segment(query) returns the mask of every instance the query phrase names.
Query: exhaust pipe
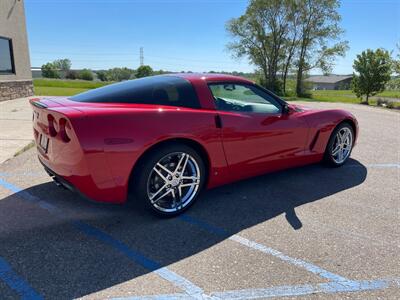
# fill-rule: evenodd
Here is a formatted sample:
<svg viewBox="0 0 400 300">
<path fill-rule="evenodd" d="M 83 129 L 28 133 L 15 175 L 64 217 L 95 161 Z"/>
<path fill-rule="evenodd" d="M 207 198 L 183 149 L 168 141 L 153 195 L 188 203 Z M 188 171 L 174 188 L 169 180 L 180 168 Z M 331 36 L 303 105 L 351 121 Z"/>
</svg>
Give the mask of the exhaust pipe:
<svg viewBox="0 0 400 300">
<path fill-rule="evenodd" d="M 74 187 L 70 184 L 68 183 L 70 182 L 65 181 L 50 170 L 45 166 L 45 170 L 50 177 L 51 177 L 53 181 L 57 186 L 74 192 L 75 191 Z"/>
<path fill-rule="evenodd" d="M 58 187 L 63 187 L 61 188 L 67 189 L 59 179 L 53 174 L 46 169 L 46 171 L 53 181 Z"/>
<path fill-rule="evenodd" d="M 59 187 L 65 188 L 61 182 L 56 178 L 58 177 L 52 176 L 53 182 Z"/>
</svg>

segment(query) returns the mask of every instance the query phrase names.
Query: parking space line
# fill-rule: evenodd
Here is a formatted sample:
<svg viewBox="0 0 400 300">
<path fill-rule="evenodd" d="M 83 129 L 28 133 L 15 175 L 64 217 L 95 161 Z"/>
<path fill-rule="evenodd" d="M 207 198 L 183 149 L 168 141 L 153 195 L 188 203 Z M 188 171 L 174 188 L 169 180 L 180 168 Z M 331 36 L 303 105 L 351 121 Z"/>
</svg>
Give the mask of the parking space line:
<svg viewBox="0 0 400 300">
<path fill-rule="evenodd" d="M 16 273 L 15 273 L 11 267 L 6 261 L 6 260 L 0 257 L 0 279 L 4 282 L 13 290 L 17 292 L 21 299 L 40 300 L 44 298 L 39 294 L 23 279 Z"/>
<path fill-rule="evenodd" d="M 155 273 L 175 286 L 183 290 L 185 293 L 193 298 L 202 298 L 203 290 L 185 278 L 179 275 L 158 263 L 148 258 L 142 254 L 130 248 L 125 244 L 106 233 L 86 223 L 79 221 L 73 221 L 71 224 L 77 229 L 84 234 L 108 245 L 118 252 L 119 252 L 132 261 L 142 266 L 148 270 Z M 63 217 L 62 210 L 52 204 L 37 197 L 8 182 L 3 180 L 0 177 L 0 185 L 13 192 L 22 199 L 35 204 L 46 210 L 50 213 L 57 216 Z"/>
<path fill-rule="evenodd" d="M 346 164 L 342 167 L 364 167 L 364 166 L 368 168 L 400 168 L 400 163 L 373 163 L 371 164 L 367 164 L 363 165 L 357 164 Z"/>
<path fill-rule="evenodd" d="M 323 269 L 313 264 L 304 261 L 299 259 L 290 257 L 277 250 L 271 248 L 255 242 L 242 237 L 238 235 L 234 235 L 229 238 L 247 247 L 260 251 L 264 253 L 269 254 L 282 260 L 288 263 L 304 269 L 323 278 L 336 282 L 343 282 L 348 281 L 348 279 Z"/>
<path fill-rule="evenodd" d="M 113 298 L 110 300 L 191 300 L 194 298 L 193 297 L 183 294 L 167 294 L 165 295 L 161 295 L 141 296 L 131 296 L 125 297 Z M 207 299 L 209 298 L 205 295 L 204 294 L 202 299 Z"/>
<path fill-rule="evenodd" d="M 387 163 L 389 164 L 368 164 L 367 167 L 378 168 L 400 168 L 400 163 L 391 163 L 393 164 Z"/>
<path fill-rule="evenodd" d="M 340 282 L 334 282 L 314 284 L 292 285 L 288 285 L 265 288 L 235 290 L 220 292 L 215 292 L 208 295 L 204 295 L 204 299 L 221 300 L 237 300 L 286 297 L 293 297 L 302 296 L 320 293 L 323 294 L 328 294 L 352 292 L 359 292 L 386 289 L 391 286 L 394 287 L 398 284 L 400 279 L 384 279 L 382 280 L 371 280 L 349 281 L 344 284 Z M 179 300 L 194 299 L 184 294 L 175 294 L 167 295 L 137 296 L 131 296 L 115 298 L 111 300 L 170 300 L 175 299 Z"/>
<path fill-rule="evenodd" d="M 197 226 L 205 230 L 224 237 L 230 240 L 234 241 L 243 245 L 249 248 L 271 255 L 280 259 L 288 263 L 304 269 L 323 278 L 336 282 L 345 282 L 349 281 L 349 279 L 333 273 L 323 269 L 315 265 L 296 258 L 293 258 L 286 255 L 279 251 L 263 245 L 242 237 L 236 234 L 231 235 L 223 229 L 216 227 L 196 218 L 195 218 L 185 214 L 178 217 L 182 220 L 186 222 Z"/>
<path fill-rule="evenodd" d="M 310 284 L 287 286 L 280 286 L 263 289 L 250 289 L 231 291 L 213 293 L 209 296 L 219 299 L 230 299 L 235 300 L 282 297 L 291 297 L 308 295 L 318 293 L 322 293 L 329 294 L 334 293 L 357 292 L 372 290 L 377 290 L 387 288 L 392 282 L 388 280 L 379 280 L 369 281 L 351 281 L 344 285 L 340 283 L 322 283 L 314 285 Z"/>
<path fill-rule="evenodd" d="M 184 291 L 189 295 L 194 296 L 203 294 L 203 290 L 188 280 L 181 276 L 171 271 L 157 262 L 151 260 L 140 253 L 135 251 L 131 249 L 125 244 L 120 241 L 113 238 L 109 235 L 98 229 L 92 226 L 85 223 L 78 221 L 73 222 L 75 227 L 79 229 L 87 235 L 92 237 L 107 244 L 121 253 L 122 253 L 133 261 L 141 265 L 147 269 L 155 273 L 164 279 L 168 281 L 178 287 Z"/>
</svg>

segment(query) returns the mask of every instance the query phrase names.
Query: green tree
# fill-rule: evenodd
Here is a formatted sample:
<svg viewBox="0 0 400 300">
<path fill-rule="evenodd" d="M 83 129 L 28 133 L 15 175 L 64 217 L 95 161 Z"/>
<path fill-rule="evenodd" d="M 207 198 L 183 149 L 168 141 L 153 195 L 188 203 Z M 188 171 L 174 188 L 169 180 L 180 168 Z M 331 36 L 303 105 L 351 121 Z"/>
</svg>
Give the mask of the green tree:
<svg viewBox="0 0 400 300">
<path fill-rule="evenodd" d="M 98 70 L 100 71 L 96 71 L 97 78 L 101 81 L 108 81 L 107 76 L 107 71 L 103 70 Z"/>
<path fill-rule="evenodd" d="M 232 19 L 227 23 L 226 28 L 233 38 L 233 42 L 228 45 L 228 49 L 232 51 L 235 57 L 248 57 L 252 63 L 260 69 L 263 73 L 266 87 L 273 91 L 278 92 L 280 88 L 277 75 L 279 66 L 284 58 L 283 51 L 284 47 L 289 31 L 291 18 L 294 12 L 291 3 L 294 1 L 286 0 L 252 0 L 246 10 L 245 14 L 237 18 Z"/>
<path fill-rule="evenodd" d="M 398 52 L 396 58 L 392 59 L 393 72 L 399 75 L 400 75 L 400 44 L 398 44 L 396 45 L 397 51 Z"/>
<path fill-rule="evenodd" d="M 375 51 L 368 49 L 357 56 L 357 57 L 353 64 L 355 72 L 352 83 L 354 92 L 360 98 L 364 95 L 366 96 L 365 103 L 369 105 L 369 97 L 381 92 L 385 89 L 385 84 L 390 80 L 391 70 L 391 60 L 389 52 L 383 49 L 377 49 Z"/>
<path fill-rule="evenodd" d="M 348 48 L 346 40 L 341 42 L 340 38 L 343 32 L 339 25 L 341 17 L 338 12 L 340 0 L 251 0 L 245 14 L 238 18 L 230 20 L 227 24 L 227 30 L 235 40 L 227 46 L 237 57 L 248 57 L 252 63 L 260 69 L 264 78 L 260 78 L 267 88 L 279 93 L 282 86 L 285 93 L 288 72 L 296 66 L 296 91 L 298 95 L 304 94 L 303 77 L 310 69 L 319 68 L 325 73 L 331 70 L 337 55 L 344 55 Z M 281 74 L 279 79 L 277 74 Z"/>
<path fill-rule="evenodd" d="M 56 66 L 52 63 L 50 62 L 45 64 L 41 66 L 42 75 L 43 77 L 48 78 L 60 78 L 60 76 Z"/>
<path fill-rule="evenodd" d="M 106 74 L 107 81 L 121 81 L 130 79 L 133 77 L 134 71 L 131 69 L 124 67 L 126 68 L 114 68 L 107 71 Z"/>
<path fill-rule="evenodd" d="M 334 61 L 337 56 L 343 56 L 348 48 L 348 42 L 340 40 L 343 30 L 339 25 L 341 17 L 338 11 L 340 4 L 340 0 L 305 0 L 303 1 L 298 1 L 299 24 L 300 28 L 298 50 L 296 88 L 296 94 L 299 96 L 304 93 L 303 81 L 303 77 L 305 73 L 312 69 L 317 68 L 321 69 L 325 74 L 331 71 Z"/>
<path fill-rule="evenodd" d="M 79 71 L 78 76 L 78 78 L 83 80 L 92 81 L 94 79 L 93 72 L 91 70 L 87 69 L 82 69 L 84 70 Z"/>
<path fill-rule="evenodd" d="M 137 69 L 135 74 L 136 78 L 140 78 L 149 76 L 153 75 L 153 70 L 150 66 L 146 65 L 142 65 L 144 66 L 141 66 Z"/>
<path fill-rule="evenodd" d="M 79 75 L 77 71 L 73 70 L 68 70 L 65 75 L 66 80 L 67 79 L 69 79 L 73 80 L 78 79 Z"/>
<path fill-rule="evenodd" d="M 281 69 L 282 83 L 283 90 L 282 93 L 285 97 L 286 94 L 287 80 L 289 72 L 293 67 L 293 63 L 299 44 L 300 27 L 301 15 L 298 8 L 300 3 L 294 1 L 289 2 L 291 12 L 289 16 L 289 25 L 288 34 L 285 38 L 283 46 L 283 62 L 280 68 Z"/>
<path fill-rule="evenodd" d="M 54 61 L 53 62 L 54 66 L 59 70 L 66 72 L 70 70 L 71 68 L 71 61 L 69 59 L 65 58 L 66 59 L 58 59 Z"/>
</svg>

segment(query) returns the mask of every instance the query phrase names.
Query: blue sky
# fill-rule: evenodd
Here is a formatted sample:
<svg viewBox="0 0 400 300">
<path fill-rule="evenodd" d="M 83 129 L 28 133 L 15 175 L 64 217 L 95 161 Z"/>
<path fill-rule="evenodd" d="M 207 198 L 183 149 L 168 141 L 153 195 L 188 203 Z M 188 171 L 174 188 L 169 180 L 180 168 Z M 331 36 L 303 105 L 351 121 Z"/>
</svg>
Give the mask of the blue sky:
<svg viewBox="0 0 400 300">
<path fill-rule="evenodd" d="M 199 72 L 214 70 L 219 71 L 251 71 L 255 68 L 244 59 L 239 61 L 232 59 L 230 54 L 226 49 L 226 44 L 231 40 L 225 29 L 226 20 L 242 15 L 247 5 L 247 0 L 80 0 L 25 0 L 25 7 L 32 67 L 40 66 L 44 63 L 59 58 L 70 58 L 74 68 L 84 68 L 99 69 L 123 66 L 136 69 L 139 64 L 139 48 L 144 47 L 144 62 L 156 69 L 175 71 L 189 70 Z M 400 0 L 344 0 L 340 9 L 342 17 L 342 26 L 346 31 L 344 38 L 349 41 L 350 48 L 345 57 L 337 60 L 333 73 L 344 74 L 352 73 L 352 63 L 356 55 L 365 49 L 382 47 L 391 50 L 395 49 L 396 43 L 400 43 Z M 317 69 L 312 73 L 320 73 Z"/>
</svg>

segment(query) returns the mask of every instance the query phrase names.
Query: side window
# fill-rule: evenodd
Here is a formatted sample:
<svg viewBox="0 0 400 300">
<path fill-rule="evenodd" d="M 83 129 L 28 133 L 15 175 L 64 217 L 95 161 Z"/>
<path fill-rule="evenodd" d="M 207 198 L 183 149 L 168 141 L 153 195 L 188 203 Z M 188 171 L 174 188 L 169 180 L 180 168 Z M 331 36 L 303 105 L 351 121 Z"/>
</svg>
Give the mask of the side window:
<svg viewBox="0 0 400 300">
<path fill-rule="evenodd" d="M 281 112 L 281 106 L 273 97 L 256 87 L 251 85 L 247 85 L 228 83 L 219 83 L 217 84 L 209 84 L 210 89 L 214 97 L 215 103 L 218 110 L 225 111 L 249 112 L 273 114 Z"/>
<path fill-rule="evenodd" d="M 200 103 L 194 88 L 191 83 L 184 79 L 178 77 L 168 76 L 155 76 L 126 81 L 109 85 L 96 89 L 90 90 L 69 98 L 73 101 L 103 103 L 130 103 L 151 104 L 183 107 L 196 108 L 200 108 Z"/>
<path fill-rule="evenodd" d="M 0 74 L 13 74 L 15 73 L 13 56 L 12 47 L 12 43 L 11 39 L 0 37 Z"/>
<path fill-rule="evenodd" d="M 156 85 L 153 89 L 152 94 L 153 102 L 156 104 L 166 105 L 179 106 L 184 106 L 185 99 L 182 99 L 182 90 L 175 85 L 173 84 L 168 83 L 164 83 L 162 84 Z"/>
</svg>

